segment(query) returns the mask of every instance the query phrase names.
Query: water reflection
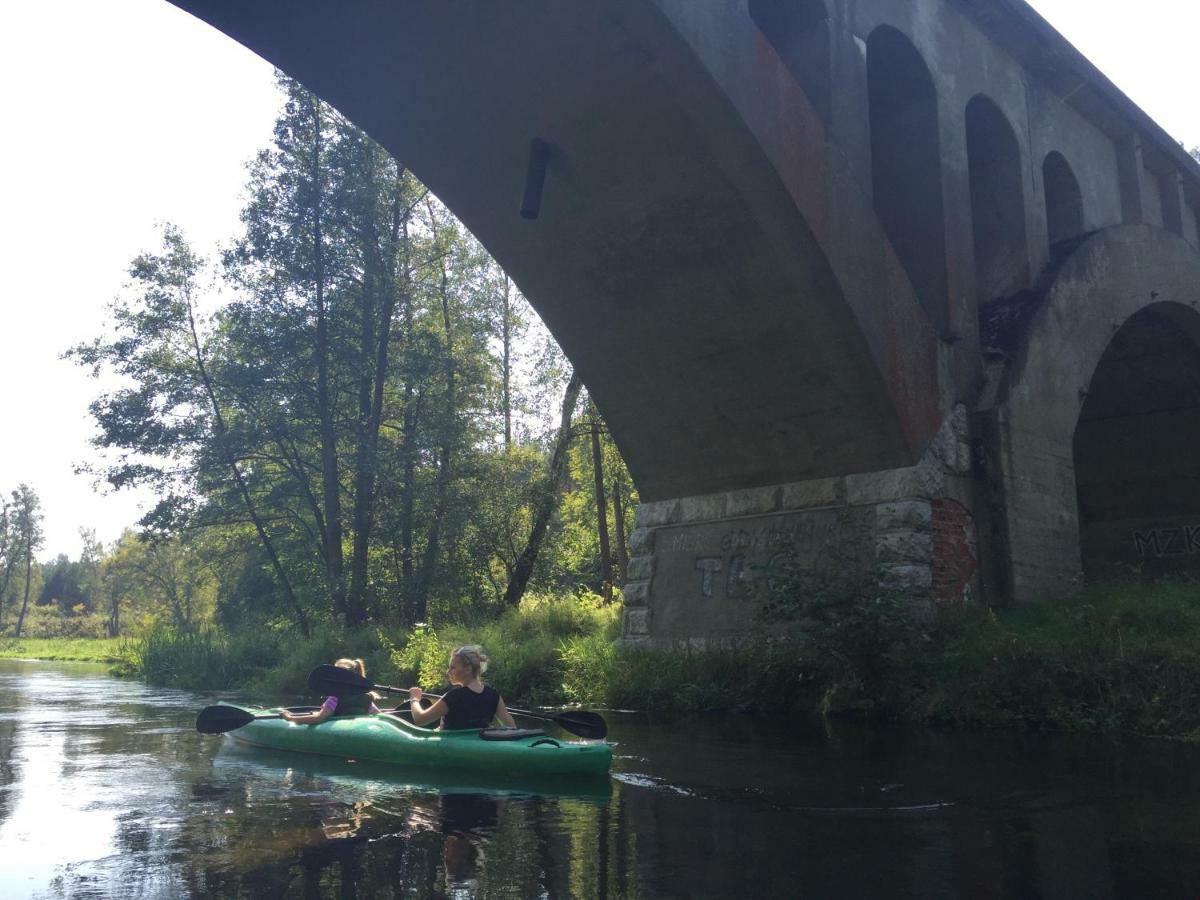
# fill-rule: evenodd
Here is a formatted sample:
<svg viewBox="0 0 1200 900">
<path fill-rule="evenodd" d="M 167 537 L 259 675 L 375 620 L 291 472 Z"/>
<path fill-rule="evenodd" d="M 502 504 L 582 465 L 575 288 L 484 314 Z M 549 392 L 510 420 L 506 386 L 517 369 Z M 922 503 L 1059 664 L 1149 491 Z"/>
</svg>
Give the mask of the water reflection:
<svg viewBox="0 0 1200 900">
<path fill-rule="evenodd" d="M 664 724 L 628 716 L 611 717 L 617 755 L 613 779 L 561 784 L 457 777 L 239 747 L 234 740 L 200 736 L 191 729 L 195 711 L 211 699 L 117 681 L 85 667 L 0 661 L 0 897 L 559 897 L 606 898 L 800 896 L 1200 896 L 1200 749 L 1185 745 L 1019 736 L 889 732 L 849 727 L 787 730 L 757 722 L 710 719 Z"/>
<path fill-rule="evenodd" d="M 576 880 L 563 864 L 570 849 L 569 833 L 606 818 L 613 788 L 607 779 L 554 782 L 438 775 L 430 772 L 397 772 L 396 767 L 329 760 L 243 748 L 228 740 L 213 759 L 212 780 L 205 793 L 228 805 L 222 818 L 204 823 L 236 833 L 260 830 L 276 803 L 286 803 L 290 827 L 279 839 L 295 852 L 289 859 L 285 851 L 263 858 L 260 842 L 253 854 L 238 852 L 236 843 L 209 833 L 193 836 L 195 844 L 220 845 L 224 850 L 192 862 L 204 870 L 198 882 L 208 890 L 219 884 L 230 896 L 257 895 L 283 884 L 300 885 L 313 897 L 367 891 L 370 896 L 602 896 Z M 254 783 L 258 788 L 239 802 L 231 788 Z"/>
</svg>

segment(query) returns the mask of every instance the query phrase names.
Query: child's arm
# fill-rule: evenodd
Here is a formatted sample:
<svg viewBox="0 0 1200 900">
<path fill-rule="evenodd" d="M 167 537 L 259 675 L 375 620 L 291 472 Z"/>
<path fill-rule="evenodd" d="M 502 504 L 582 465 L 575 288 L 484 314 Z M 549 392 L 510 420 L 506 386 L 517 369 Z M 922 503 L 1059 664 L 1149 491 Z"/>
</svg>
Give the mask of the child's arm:
<svg viewBox="0 0 1200 900">
<path fill-rule="evenodd" d="M 337 707 L 337 700 L 336 696 L 329 696 L 324 702 L 319 710 L 307 713 L 297 714 L 285 711 L 280 715 L 285 721 L 301 724 L 319 724 L 331 716 Z"/>
</svg>

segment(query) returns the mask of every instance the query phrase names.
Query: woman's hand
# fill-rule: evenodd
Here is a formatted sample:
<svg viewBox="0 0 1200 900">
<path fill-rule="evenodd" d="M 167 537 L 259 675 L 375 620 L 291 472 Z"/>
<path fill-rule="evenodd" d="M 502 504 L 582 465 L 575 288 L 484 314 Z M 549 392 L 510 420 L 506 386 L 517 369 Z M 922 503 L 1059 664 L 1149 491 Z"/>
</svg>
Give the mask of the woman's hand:
<svg viewBox="0 0 1200 900">
<path fill-rule="evenodd" d="M 410 700 L 417 702 L 421 701 L 423 696 L 423 689 L 419 687 L 410 687 L 408 690 Z"/>
</svg>

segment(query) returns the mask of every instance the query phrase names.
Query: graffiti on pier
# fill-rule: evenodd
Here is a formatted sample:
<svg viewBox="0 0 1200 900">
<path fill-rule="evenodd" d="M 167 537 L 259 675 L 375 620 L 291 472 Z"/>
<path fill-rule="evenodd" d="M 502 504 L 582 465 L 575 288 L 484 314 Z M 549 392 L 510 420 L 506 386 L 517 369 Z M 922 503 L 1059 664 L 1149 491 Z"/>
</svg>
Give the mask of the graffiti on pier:
<svg viewBox="0 0 1200 900">
<path fill-rule="evenodd" d="M 1165 527 L 1133 532 L 1133 541 L 1136 553 L 1142 558 L 1160 558 L 1176 556 L 1188 556 L 1200 554 L 1200 524 L 1191 526 Z"/>
<path fill-rule="evenodd" d="M 665 568 L 675 571 L 670 583 L 691 585 L 689 592 L 694 598 L 714 601 L 751 599 L 761 587 L 778 577 L 795 577 L 798 571 L 819 568 L 844 538 L 845 516 L 835 511 L 823 510 L 746 519 L 733 523 L 708 523 L 664 529 L 658 559 L 660 574 Z"/>
</svg>

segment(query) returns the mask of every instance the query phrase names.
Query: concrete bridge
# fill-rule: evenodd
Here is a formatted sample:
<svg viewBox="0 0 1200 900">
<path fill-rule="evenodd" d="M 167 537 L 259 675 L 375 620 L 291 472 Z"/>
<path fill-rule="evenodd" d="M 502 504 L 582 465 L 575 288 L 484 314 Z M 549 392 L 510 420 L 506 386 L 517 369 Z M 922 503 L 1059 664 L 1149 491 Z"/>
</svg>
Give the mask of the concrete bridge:
<svg viewBox="0 0 1200 900">
<path fill-rule="evenodd" d="M 1200 570 L 1200 225 L 1200 166 L 1021 0 L 433 0 L 332 5 L 318 0 L 172 0 L 248 46 L 337 106 L 404 162 L 465 222 L 514 278 L 556 336 L 604 413 L 642 494 L 625 615 L 627 638 L 653 642 L 718 636 L 743 629 L 755 616 L 757 588 L 786 559 L 818 573 L 845 568 L 938 603 L 1028 601 L 1066 591 L 1082 577 Z"/>
</svg>

